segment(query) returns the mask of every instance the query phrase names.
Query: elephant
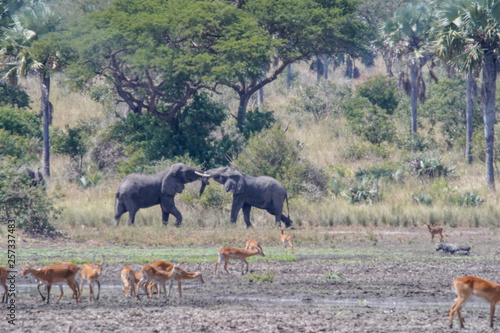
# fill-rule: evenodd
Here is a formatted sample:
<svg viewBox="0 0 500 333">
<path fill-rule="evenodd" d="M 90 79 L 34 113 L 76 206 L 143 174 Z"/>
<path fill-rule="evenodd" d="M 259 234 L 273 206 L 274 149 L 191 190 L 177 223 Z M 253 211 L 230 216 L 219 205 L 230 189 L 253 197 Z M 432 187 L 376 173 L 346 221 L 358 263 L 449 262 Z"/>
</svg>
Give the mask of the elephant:
<svg viewBox="0 0 500 333">
<path fill-rule="evenodd" d="M 139 173 L 133 173 L 126 176 L 118 186 L 115 197 L 115 215 L 114 220 L 117 226 L 122 214 L 128 211 L 129 215 L 128 224 L 133 225 L 135 221 L 135 216 L 138 210 L 160 204 L 162 211 L 162 221 L 164 225 L 168 224 L 170 214 L 172 214 L 177 218 L 176 226 L 180 226 L 182 222 L 182 216 L 175 204 L 174 198 L 177 193 L 181 193 L 184 189 L 185 184 L 199 180 L 203 181 L 200 190 L 200 196 L 203 192 L 205 187 L 209 183 L 207 178 L 199 175 L 205 175 L 201 169 L 196 168 L 180 163 L 176 163 L 166 170 L 160 172 L 152 175 L 148 175 Z"/>
<path fill-rule="evenodd" d="M 247 228 L 251 227 L 250 215 L 251 207 L 255 207 L 266 210 L 271 214 L 275 216 L 275 223 L 280 227 L 283 220 L 286 227 L 290 227 L 293 222 L 289 217 L 282 214 L 284 201 L 286 200 L 288 211 L 288 198 L 286 189 L 274 178 L 267 176 L 262 176 L 256 177 L 244 174 L 234 167 L 227 166 L 208 170 L 199 175 L 205 179 L 207 174 L 217 182 L 224 185 L 224 191 L 233 193 L 233 199 L 231 211 L 231 222 L 236 223 L 238 212 L 242 209 Z"/>
</svg>

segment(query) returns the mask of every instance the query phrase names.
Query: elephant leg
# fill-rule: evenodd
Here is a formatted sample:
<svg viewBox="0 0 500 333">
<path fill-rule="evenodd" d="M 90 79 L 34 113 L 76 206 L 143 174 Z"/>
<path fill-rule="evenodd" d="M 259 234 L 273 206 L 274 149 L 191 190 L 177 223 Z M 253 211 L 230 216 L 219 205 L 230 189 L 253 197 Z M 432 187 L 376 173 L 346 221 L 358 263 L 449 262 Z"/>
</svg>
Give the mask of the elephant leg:
<svg viewBox="0 0 500 333">
<path fill-rule="evenodd" d="M 233 200 L 231 211 L 231 223 L 236 223 L 239 211 L 243 208 L 244 202 L 240 202 L 240 200 L 236 200 L 234 197 Z"/>
<path fill-rule="evenodd" d="M 136 209 L 130 209 L 129 212 L 129 216 L 128 223 L 129 227 L 130 225 L 134 225 L 135 221 L 135 216 L 138 210 Z"/>
<path fill-rule="evenodd" d="M 116 206 L 116 208 L 115 213 L 114 220 L 116 227 L 119 223 L 120 218 L 127 210 L 127 209 L 123 203 L 119 202 L 118 203 Z"/>
<path fill-rule="evenodd" d="M 284 215 L 281 215 L 281 221 L 283 221 L 286 227 L 290 227 L 292 225 L 293 221 L 288 217 Z"/>
<path fill-rule="evenodd" d="M 172 214 L 176 219 L 176 225 L 177 227 L 181 225 L 182 221 L 182 215 L 175 205 L 175 203 L 174 196 L 164 196 L 161 201 L 162 211 L 163 224 L 167 226 L 168 222 L 169 214 Z"/>
<path fill-rule="evenodd" d="M 248 228 L 252 227 L 251 220 L 250 222 L 250 217 L 251 205 L 245 204 L 244 204 L 242 208 L 243 212 L 244 220 L 246 224 L 247 228 Z"/>
</svg>

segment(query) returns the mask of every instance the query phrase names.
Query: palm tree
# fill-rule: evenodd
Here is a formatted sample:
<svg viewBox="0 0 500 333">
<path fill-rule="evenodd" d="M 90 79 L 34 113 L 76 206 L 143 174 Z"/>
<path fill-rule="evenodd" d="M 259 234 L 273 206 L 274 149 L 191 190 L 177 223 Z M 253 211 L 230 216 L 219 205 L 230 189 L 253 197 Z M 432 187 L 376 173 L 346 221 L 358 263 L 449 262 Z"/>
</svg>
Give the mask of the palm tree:
<svg viewBox="0 0 500 333">
<path fill-rule="evenodd" d="M 495 190 L 494 171 L 494 138 L 496 78 L 499 67 L 497 54 L 500 50 L 500 0 L 436 0 L 435 3 L 439 26 L 442 30 L 441 37 L 447 41 L 441 44 L 442 54 L 459 54 L 453 58 L 469 75 L 479 62 L 482 70 L 482 85 L 481 89 L 485 144 L 486 144 L 486 156 L 485 160 L 486 168 L 486 184 L 490 189 Z"/>
<path fill-rule="evenodd" d="M 414 135 L 417 131 L 417 107 L 418 99 L 423 101 L 425 97 L 425 87 L 422 77 L 422 69 L 431 56 L 428 50 L 428 36 L 430 29 L 431 16 L 427 7 L 423 4 L 409 4 L 397 9 L 393 18 L 386 22 L 382 29 L 382 35 L 384 40 L 384 44 L 391 48 L 395 49 L 398 55 L 406 60 L 410 71 L 410 79 L 403 71 L 400 76 L 400 81 L 405 89 L 405 92 L 410 95 L 411 101 L 411 124 L 412 142 L 414 139 Z"/>
<path fill-rule="evenodd" d="M 41 105 L 43 120 L 43 158 L 42 156 L 43 171 L 46 176 L 50 176 L 49 124 L 50 124 L 52 107 L 49 101 L 50 89 L 50 72 L 57 67 L 57 61 L 54 57 L 47 54 L 39 55 L 34 52 L 33 45 L 40 37 L 54 29 L 55 16 L 44 2 L 38 2 L 30 6 L 25 6 L 12 15 L 12 25 L 7 28 L 3 28 L 2 48 L 0 51 L 0 61 L 3 65 L 2 70 L 6 73 L 4 78 L 10 85 L 17 85 L 17 81 L 20 76 L 27 76 L 30 72 L 34 71 L 38 74 L 40 79 L 41 99 Z"/>
</svg>

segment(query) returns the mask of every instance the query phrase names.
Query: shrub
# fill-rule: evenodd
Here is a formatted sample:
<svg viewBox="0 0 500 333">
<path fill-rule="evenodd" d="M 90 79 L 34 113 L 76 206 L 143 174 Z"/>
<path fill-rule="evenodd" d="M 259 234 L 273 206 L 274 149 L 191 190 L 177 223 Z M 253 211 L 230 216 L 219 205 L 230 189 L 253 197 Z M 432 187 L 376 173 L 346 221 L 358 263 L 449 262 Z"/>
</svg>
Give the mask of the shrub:
<svg viewBox="0 0 500 333">
<path fill-rule="evenodd" d="M 5 106 L 0 106 L 0 128 L 13 134 L 28 137 L 35 137 L 41 139 L 42 135 L 41 128 L 41 119 L 32 113 L 25 109 L 19 109 L 11 107 Z"/>
<path fill-rule="evenodd" d="M 326 189 L 326 177 L 323 172 L 304 159 L 300 155 L 300 147 L 295 142 L 288 140 L 284 131 L 277 124 L 270 129 L 251 137 L 247 145 L 242 151 L 234 163 L 237 168 L 243 172 L 255 176 L 266 175 L 274 178 L 281 182 L 288 191 L 289 195 L 296 195 L 300 193 L 312 193 L 314 197 L 319 192 L 324 193 Z"/>
<path fill-rule="evenodd" d="M 397 83 L 395 79 L 382 75 L 373 75 L 367 79 L 367 81 L 357 87 L 356 95 L 368 99 L 372 105 L 377 106 L 385 110 L 387 115 L 392 115 L 397 107 L 399 103 L 400 96 L 398 92 Z"/>
<path fill-rule="evenodd" d="M 2 219 L 11 218 L 15 219 L 18 227 L 33 235 L 37 234 L 50 235 L 54 233 L 55 229 L 50 223 L 50 219 L 56 219 L 59 213 L 54 207 L 52 198 L 47 195 L 43 186 L 31 186 L 32 181 L 27 174 L 18 172 L 12 165 L 12 161 L 8 159 L 0 159 L 0 216 Z"/>
<path fill-rule="evenodd" d="M 381 200 L 379 189 L 379 181 L 366 177 L 359 181 L 356 181 L 354 185 L 347 190 L 343 192 L 343 196 L 352 204 L 361 203 L 367 203 L 372 204 Z"/>
<path fill-rule="evenodd" d="M 473 192 L 465 192 L 462 197 L 458 198 L 458 203 L 460 206 L 471 207 L 477 207 L 482 205 L 485 201 L 485 199 L 481 198 L 477 193 Z"/>
<path fill-rule="evenodd" d="M 413 159 L 410 163 L 410 171 L 414 174 L 419 177 L 426 177 L 431 178 L 442 177 L 446 177 L 453 176 L 455 172 L 455 166 L 449 165 L 450 166 L 445 166 L 440 159 L 431 157 L 425 157 L 417 158 Z"/>
</svg>

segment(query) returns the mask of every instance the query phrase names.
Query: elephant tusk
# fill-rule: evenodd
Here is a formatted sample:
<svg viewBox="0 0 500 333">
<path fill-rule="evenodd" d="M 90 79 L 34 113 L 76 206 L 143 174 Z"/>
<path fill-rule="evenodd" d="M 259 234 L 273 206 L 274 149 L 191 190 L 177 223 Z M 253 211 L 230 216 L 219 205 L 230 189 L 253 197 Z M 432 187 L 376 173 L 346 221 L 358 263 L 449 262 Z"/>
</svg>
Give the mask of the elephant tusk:
<svg viewBox="0 0 500 333">
<path fill-rule="evenodd" d="M 195 171 L 196 174 L 203 177 L 209 177 L 207 178 L 211 177 L 211 175 L 206 173 L 201 173 L 197 171 Z"/>
</svg>

